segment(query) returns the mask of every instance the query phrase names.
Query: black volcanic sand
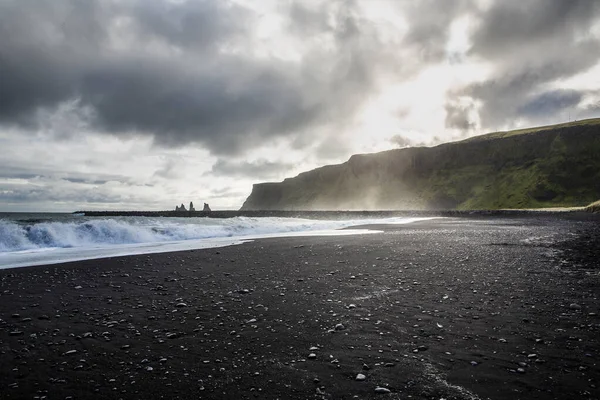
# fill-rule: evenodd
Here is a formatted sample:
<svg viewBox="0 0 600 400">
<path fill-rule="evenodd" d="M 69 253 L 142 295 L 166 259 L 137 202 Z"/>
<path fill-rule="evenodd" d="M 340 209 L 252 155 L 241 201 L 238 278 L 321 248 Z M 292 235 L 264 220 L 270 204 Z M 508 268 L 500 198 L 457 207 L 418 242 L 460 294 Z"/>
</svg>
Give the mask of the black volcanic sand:
<svg viewBox="0 0 600 400">
<path fill-rule="evenodd" d="M 600 327 L 598 222 L 546 217 L 534 218 L 445 218 L 406 225 L 380 227 L 385 233 L 354 236 L 268 239 L 225 248 L 117 258 L 0 271 L 0 397 L 4 399 L 95 399 L 193 399 L 349 399 L 353 398 L 428 399 L 600 399 L 599 336 Z M 390 394 L 376 394 L 376 387 L 387 388 Z M 356 381 L 357 374 L 365 374 L 365 381 Z"/>
</svg>

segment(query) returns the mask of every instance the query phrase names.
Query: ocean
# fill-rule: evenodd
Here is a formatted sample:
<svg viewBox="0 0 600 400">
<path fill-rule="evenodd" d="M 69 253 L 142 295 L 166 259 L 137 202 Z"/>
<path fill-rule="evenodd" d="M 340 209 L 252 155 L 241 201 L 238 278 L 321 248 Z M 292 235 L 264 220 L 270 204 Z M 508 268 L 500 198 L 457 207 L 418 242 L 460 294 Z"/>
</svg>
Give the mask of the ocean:
<svg viewBox="0 0 600 400">
<path fill-rule="evenodd" d="M 75 214 L 57 213 L 0 213 L 0 269 L 57 263 L 89 259 L 218 247 L 243 243 L 250 240 L 262 238 L 292 236 L 343 235 L 377 232 L 372 231 L 342 228 L 370 224 L 403 224 L 430 218 L 397 217 L 346 219 L 339 220 L 271 217 L 247 217 L 217 218 L 195 217 L 188 218 L 166 217 L 89 217 Z"/>
</svg>

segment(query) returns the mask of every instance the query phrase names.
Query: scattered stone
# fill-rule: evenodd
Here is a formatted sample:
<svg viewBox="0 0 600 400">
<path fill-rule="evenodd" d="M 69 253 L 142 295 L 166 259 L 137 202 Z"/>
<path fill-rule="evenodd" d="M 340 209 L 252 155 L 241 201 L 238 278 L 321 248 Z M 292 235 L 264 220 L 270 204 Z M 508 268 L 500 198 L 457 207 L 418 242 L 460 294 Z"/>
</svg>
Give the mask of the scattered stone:
<svg viewBox="0 0 600 400">
<path fill-rule="evenodd" d="M 578 310 L 582 308 L 579 304 L 575 303 L 573 303 L 569 305 L 569 308 L 574 310 Z"/>
<path fill-rule="evenodd" d="M 70 350 L 68 351 L 67 351 L 63 354 L 66 355 L 71 355 L 77 353 L 77 350 Z"/>
<path fill-rule="evenodd" d="M 189 306 L 186 303 L 182 302 L 179 303 L 178 304 L 177 302 L 176 307 L 181 308 Z"/>
<path fill-rule="evenodd" d="M 388 394 L 392 392 L 388 389 L 383 387 L 376 387 L 374 391 L 379 394 Z"/>
<path fill-rule="evenodd" d="M 335 330 L 339 331 L 342 330 L 346 329 L 346 328 L 343 324 L 339 323 L 335 325 Z"/>
<path fill-rule="evenodd" d="M 358 375 L 357 373 L 355 380 L 360 381 L 364 381 L 366 378 L 367 377 L 363 374 L 359 373 Z"/>
<path fill-rule="evenodd" d="M 311 353 L 308 355 L 308 359 L 316 359 L 316 357 L 317 357 L 315 353 Z"/>
</svg>

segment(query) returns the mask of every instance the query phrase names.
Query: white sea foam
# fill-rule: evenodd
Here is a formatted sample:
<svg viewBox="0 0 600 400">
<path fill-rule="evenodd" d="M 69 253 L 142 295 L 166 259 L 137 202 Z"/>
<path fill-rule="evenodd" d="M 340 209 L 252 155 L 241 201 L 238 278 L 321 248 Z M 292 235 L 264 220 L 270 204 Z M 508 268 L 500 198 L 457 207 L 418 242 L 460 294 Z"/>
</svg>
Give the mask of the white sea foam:
<svg viewBox="0 0 600 400">
<path fill-rule="evenodd" d="M 162 252 L 225 246 L 257 238 L 306 235 L 331 235 L 364 233 L 365 231 L 342 231 L 338 229 L 365 224 L 403 224 L 425 219 L 400 217 L 380 219 L 342 220 L 338 221 L 289 218 L 263 217 L 258 218 L 240 217 L 220 219 L 214 218 L 166 218 L 120 217 L 118 218 L 88 218 L 65 221 L 44 221 L 29 223 L 20 221 L 0 220 L 0 268 L 53 263 L 114 256 Z"/>
</svg>

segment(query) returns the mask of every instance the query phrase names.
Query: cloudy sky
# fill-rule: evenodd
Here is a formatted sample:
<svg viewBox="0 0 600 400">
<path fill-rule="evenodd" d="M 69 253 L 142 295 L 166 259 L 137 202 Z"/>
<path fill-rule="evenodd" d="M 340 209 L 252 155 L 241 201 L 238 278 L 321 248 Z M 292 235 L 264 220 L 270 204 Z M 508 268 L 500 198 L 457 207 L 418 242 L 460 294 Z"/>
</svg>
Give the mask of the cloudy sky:
<svg viewBox="0 0 600 400">
<path fill-rule="evenodd" d="M 213 209 L 238 208 L 250 192 L 253 182 L 278 181 L 319 165 L 344 162 L 350 155 L 412 145 L 431 145 L 491 131 L 600 116 L 600 2 L 593 0 L 420 0 L 0 0 L 0 211 L 72 211 L 78 209 L 170 209 L 181 202 L 210 203 Z"/>
</svg>

